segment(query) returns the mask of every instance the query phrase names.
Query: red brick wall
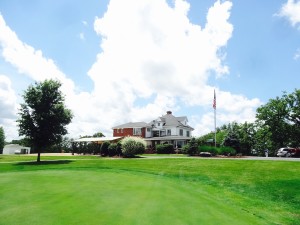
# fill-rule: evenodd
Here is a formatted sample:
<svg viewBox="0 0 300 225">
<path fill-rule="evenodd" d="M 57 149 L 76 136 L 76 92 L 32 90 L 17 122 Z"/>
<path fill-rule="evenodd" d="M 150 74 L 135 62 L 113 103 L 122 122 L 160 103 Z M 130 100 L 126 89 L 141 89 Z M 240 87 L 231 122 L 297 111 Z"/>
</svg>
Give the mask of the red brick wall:
<svg viewBox="0 0 300 225">
<path fill-rule="evenodd" d="M 113 132 L 113 137 L 119 137 L 130 136 L 134 136 L 133 133 L 133 128 L 124 128 L 122 129 L 114 129 Z M 141 137 L 145 137 L 146 128 L 142 128 L 142 133 Z"/>
</svg>

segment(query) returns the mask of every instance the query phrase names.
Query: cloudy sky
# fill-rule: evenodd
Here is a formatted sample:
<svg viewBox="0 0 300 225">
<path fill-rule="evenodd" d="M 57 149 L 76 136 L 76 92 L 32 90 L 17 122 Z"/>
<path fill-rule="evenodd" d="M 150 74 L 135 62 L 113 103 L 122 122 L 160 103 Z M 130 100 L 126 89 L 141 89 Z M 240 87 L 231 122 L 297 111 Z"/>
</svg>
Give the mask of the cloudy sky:
<svg viewBox="0 0 300 225">
<path fill-rule="evenodd" d="M 217 96 L 217 126 L 234 121 L 241 122 L 254 120 L 256 108 L 265 103 L 271 98 L 282 95 L 283 91 L 292 92 L 300 86 L 300 0 L 274 0 L 270 1 L 252 0 L 239 1 L 193 0 L 66 0 L 59 1 L 45 0 L 0 0 L 0 124 L 4 129 L 7 141 L 19 138 L 16 122 L 19 105 L 23 100 L 22 94 L 30 84 L 52 78 L 60 80 L 63 84 L 62 89 L 66 97 L 66 105 L 74 112 L 74 119 L 68 127 L 70 138 L 102 132 L 107 136 L 111 136 L 113 126 L 129 122 L 149 121 L 165 114 L 167 110 L 171 110 L 175 116 L 188 116 L 190 126 L 195 128 L 193 135 L 198 136 L 214 129 L 212 104 L 214 88 Z"/>
</svg>

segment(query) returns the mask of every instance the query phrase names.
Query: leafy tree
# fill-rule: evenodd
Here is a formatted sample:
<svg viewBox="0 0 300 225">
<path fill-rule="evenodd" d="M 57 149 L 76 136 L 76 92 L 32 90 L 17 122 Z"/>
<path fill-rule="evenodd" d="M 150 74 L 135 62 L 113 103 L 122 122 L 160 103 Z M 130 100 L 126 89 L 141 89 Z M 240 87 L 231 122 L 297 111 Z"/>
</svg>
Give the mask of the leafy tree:
<svg viewBox="0 0 300 225">
<path fill-rule="evenodd" d="M 100 132 L 93 134 L 92 138 L 93 137 L 105 137 L 105 135 L 101 132 Z"/>
<path fill-rule="evenodd" d="M 194 137 L 192 138 L 191 139 L 187 145 L 188 146 L 187 149 L 187 154 L 190 155 L 197 155 L 198 151 L 198 144 L 195 138 Z"/>
<path fill-rule="evenodd" d="M 255 124 L 255 129 L 256 131 L 254 135 L 254 142 L 253 149 L 255 149 L 259 155 L 264 155 L 264 151 L 265 149 L 269 149 L 271 155 L 276 153 L 275 152 L 274 145 L 272 141 L 271 132 L 268 126 L 263 126 L 260 121 L 257 121 Z"/>
<path fill-rule="evenodd" d="M 224 146 L 228 146 L 233 148 L 238 152 L 240 152 L 240 148 L 239 131 L 239 126 L 237 122 L 232 122 L 234 123 L 229 123 L 227 127 L 227 135 L 226 135 L 222 144 Z"/>
<path fill-rule="evenodd" d="M 5 135 L 3 127 L 0 127 L 0 154 L 4 153 L 3 152 L 3 149 L 5 145 Z"/>
<path fill-rule="evenodd" d="M 290 126 L 291 124 L 291 134 L 290 132 L 291 137 L 290 144 L 293 146 L 300 146 L 300 99 L 300 89 L 296 89 L 293 93 L 289 94 L 284 94 L 283 98 L 287 103 L 288 110 L 287 121 L 288 119 Z"/>
<path fill-rule="evenodd" d="M 290 94 L 284 93 L 282 97 L 277 97 L 274 99 L 270 99 L 267 104 L 262 106 L 257 109 L 257 123 L 260 124 L 260 128 L 257 130 L 256 139 L 256 144 L 263 145 L 270 150 L 271 148 L 271 154 L 275 152 L 278 148 L 288 146 L 296 147 L 300 145 L 300 138 L 299 140 L 300 132 L 300 90 L 295 88 L 295 91 Z"/>
<path fill-rule="evenodd" d="M 66 126 L 72 121 L 72 112 L 64 106 L 64 96 L 60 90 L 61 84 L 60 82 L 52 80 L 46 80 L 39 83 L 36 82 L 35 85 L 30 85 L 23 95 L 24 101 L 25 103 L 21 105 L 19 112 L 20 117 L 17 121 L 19 128 L 19 135 L 23 135 L 30 140 L 34 148 L 38 154 L 37 158 L 37 162 L 40 162 L 40 153 L 46 148 L 61 141 L 63 135 L 67 134 Z"/>
<path fill-rule="evenodd" d="M 216 137 L 216 142 L 217 146 L 219 146 L 223 143 L 224 139 L 227 134 L 227 129 L 226 125 L 223 125 L 222 127 L 215 129 L 217 130 Z M 215 138 L 215 134 L 214 132 L 210 132 L 210 133 L 204 135 L 197 138 L 197 141 L 198 145 L 206 145 L 208 144 L 208 140 L 214 140 Z M 211 143 L 214 144 L 214 141 Z"/>
<path fill-rule="evenodd" d="M 94 134 L 91 136 L 92 135 L 88 135 L 80 136 L 80 138 L 86 138 L 99 137 L 105 137 L 105 136 L 102 132 L 98 132 Z"/>
<path fill-rule="evenodd" d="M 239 145 L 240 151 L 241 153 L 245 155 L 250 155 L 254 145 L 254 141 L 255 139 L 254 137 L 256 132 L 255 127 L 256 126 L 252 123 L 248 123 L 246 122 L 244 123 L 239 125 L 238 133 L 240 146 Z"/>
<path fill-rule="evenodd" d="M 276 99 L 271 99 L 266 105 L 262 106 L 257 109 L 257 119 L 264 122 L 262 126 L 268 127 L 271 132 L 271 136 L 276 148 L 287 145 L 289 141 L 288 141 L 290 134 L 290 126 L 287 122 L 286 124 L 285 118 L 287 117 L 288 113 L 287 103 L 281 99 L 277 97 Z"/>
<path fill-rule="evenodd" d="M 59 153 L 63 152 L 67 153 L 72 151 L 72 146 L 71 142 L 72 140 L 65 136 L 65 137 L 62 138 L 62 140 L 49 147 L 48 146 L 45 150 L 45 152 L 55 152 Z"/>
</svg>

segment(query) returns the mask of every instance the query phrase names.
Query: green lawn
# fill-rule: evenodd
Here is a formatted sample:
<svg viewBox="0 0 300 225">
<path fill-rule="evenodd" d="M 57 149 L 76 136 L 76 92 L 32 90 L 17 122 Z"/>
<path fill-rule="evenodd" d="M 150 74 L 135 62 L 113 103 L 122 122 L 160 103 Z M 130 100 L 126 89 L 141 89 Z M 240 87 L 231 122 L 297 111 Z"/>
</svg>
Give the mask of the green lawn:
<svg viewBox="0 0 300 225">
<path fill-rule="evenodd" d="M 0 156 L 0 224 L 7 225 L 13 224 L 32 225 L 85 224 L 89 225 L 98 224 L 157 224 L 161 225 L 194 224 L 300 224 L 300 162 L 276 161 L 226 160 L 219 159 L 183 158 L 119 159 L 109 159 L 92 156 L 54 157 L 42 157 L 43 162 L 39 165 L 32 161 L 36 157 L 26 156 Z"/>
</svg>

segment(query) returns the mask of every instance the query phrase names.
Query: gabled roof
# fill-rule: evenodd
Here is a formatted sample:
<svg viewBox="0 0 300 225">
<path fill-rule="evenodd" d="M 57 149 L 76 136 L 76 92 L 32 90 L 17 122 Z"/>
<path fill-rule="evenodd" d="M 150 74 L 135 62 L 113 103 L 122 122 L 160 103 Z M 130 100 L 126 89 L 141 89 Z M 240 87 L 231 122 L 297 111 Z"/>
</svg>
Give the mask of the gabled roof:
<svg viewBox="0 0 300 225">
<path fill-rule="evenodd" d="M 187 117 L 185 116 L 177 117 L 173 116 L 171 112 L 170 112 L 165 115 L 161 117 L 158 118 L 163 122 L 163 126 L 166 127 L 184 127 L 189 128 L 193 130 L 194 130 L 193 128 L 188 125 L 184 125 L 182 122 L 185 120 L 187 120 Z M 154 122 L 153 121 L 149 123 L 150 127 Z"/>
<path fill-rule="evenodd" d="M 116 129 L 129 128 L 138 128 L 149 127 L 148 123 L 142 122 L 130 122 L 128 123 L 127 123 L 113 127 L 112 128 L 112 129 Z"/>
<path fill-rule="evenodd" d="M 181 121 L 180 122 L 185 120 L 188 121 L 187 117 L 186 116 L 183 116 L 179 117 L 175 117 L 179 120 L 177 121 Z"/>
</svg>

